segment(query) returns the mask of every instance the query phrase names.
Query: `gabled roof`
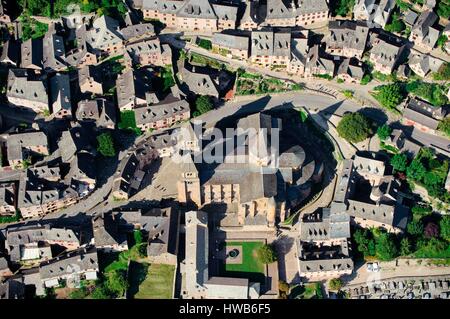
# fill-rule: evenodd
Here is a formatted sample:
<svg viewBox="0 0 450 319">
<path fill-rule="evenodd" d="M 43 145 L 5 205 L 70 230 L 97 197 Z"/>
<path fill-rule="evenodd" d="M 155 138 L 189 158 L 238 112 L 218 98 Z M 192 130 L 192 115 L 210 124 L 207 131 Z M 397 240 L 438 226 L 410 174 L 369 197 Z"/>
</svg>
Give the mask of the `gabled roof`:
<svg viewBox="0 0 450 319">
<path fill-rule="evenodd" d="M 340 65 L 338 69 L 337 74 L 347 74 L 353 78 L 356 79 L 360 80 L 364 76 L 364 72 L 361 66 L 357 66 L 353 65 L 350 64 L 350 59 L 345 59 Z"/>
<path fill-rule="evenodd" d="M 213 7 L 218 19 L 223 20 L 235 21 L 237 20 L 237 16 L 238 8 L 234 6 L 230 6 L 217 4 L 212 4 Z"/>
<path fill-rule="evenodd" d="M 115 20 L 109 16 L 103 15 L 95 20 L 93 23 L 93 28 L 89 32 L 89 36 L 88 41 L 94 48 L 98 48 L 110 45 L 113 45 L 122 42 L 122 37 L 119 31 L 119 23 Z"/>
<path fill-rule="evenodd" d="M 31 39 L 30 39 L 22 43 L 21 50 L 21 68 L 35 68 L 39 69 L 42 68 L 43 58 L 43 41 L 41 38 L 37 39 Z"/>
<path fill-rule="evenodd" d="M 43 132 L 25 132 L 27 133 L 13 134 L 8 136 L 7 143 L 7 156 L 9 161 L 14 160 L 23 160 L 22 148 L 29 148 L 37 146 L 43 146 L 47 147 L 48 142 L 47 137 Z"/>
<path fill-rule="evenodd" d="M 65 56 L 65 52 L 64 41 L 63 37 L 56 34 L 54 30 L 49 30 L 45 35 L 43 39 L 43 64 L 45 69 L 48 70 L 56 71 L 65 67 L 65 61 L 64 63 Z"/>
<path fill-rule="evenodd" d="M 60 112 L 58 111 L 65 110 L 71 112 L 71 102 L 70 83 L 70 79 L 68 74 L 58 73 L 50 79 L 50 86 L 52 109 L 53 113 Z"/>
<path fill-rule="evenodd" d="M 285 18 L 287 19 L 291 18 L 295 16 L 293 11 L 291 7 L 285 4 L 283 0 L 273 0 L 271 1 L 267 1 L 267 14 L 266 19 L 281 19 Z"/>
<path fill-rule="evenodd" d="M 177 13 L 177 16 L 189 18 L 206 19 L 218 19 L 212 6 L 208 0 L 186 0 L 184 4 Z"/>
<path fill-rule="evenodd" d="M 98 98 L 94 100 L 84 100 L 79 102 L 76 113 L 77 120 L 80 121 L 92 120 L 96 122 L 98 127 L 107 126 L 114 126 L 116 122 L 116 109 L 114 105 L 105 99 L 102 98 Z"/>
<path fill-rule="evenodd" d="M 150 35 L 154 35 L 155 33 L 153 25 L 150 23 L 139 23 L 141 24 L 132 25 L 125 27 L 120 30 L 122 34 L 124 40 L 127 41 L 131 39 L 145 35 L 149 36 Z"/>
<path fill-rule="evenodd" d="M 8 76 L 8 83 L 7 96 L 48 104 L 49 100 L 48 99 L 46 84 L 33 73 L 23 69 L 10 69 Z"/>
<path fill-rule="evenodd" d="M 212 40 L 211 39 L 212 44 L 214 44 L 225 47 L 235 49 L 248 51 L 249 49 L 249 39 L 247 36 L 243 36 L 233 35 L 222 33 L 214 33 Z"/>
<path fill-rule="evenodd" d="M 157 121 L 162 120 L 167 118 L 171 118 L 176 115 L 180 115 L 190 111 L 189 104 L 187 101 L 177 99 L 172 96 L 170 96 L 159 103 L 152 105 L 144 107 L 137 108 L 133 111 L 135 111 L 136 124 L 140 125 Z"/>
<path fill-rule="evenodd" d="M 182 76 L 182 80 L 188 87 L 190 91 L 196 94 L 201 95 L 207 95 L 216 97 L 220 96 L 218 90 L 215 84 L 210 75 L 192 72 L 185 68 L 184 67 L 181 71 Z"/>
</svg>

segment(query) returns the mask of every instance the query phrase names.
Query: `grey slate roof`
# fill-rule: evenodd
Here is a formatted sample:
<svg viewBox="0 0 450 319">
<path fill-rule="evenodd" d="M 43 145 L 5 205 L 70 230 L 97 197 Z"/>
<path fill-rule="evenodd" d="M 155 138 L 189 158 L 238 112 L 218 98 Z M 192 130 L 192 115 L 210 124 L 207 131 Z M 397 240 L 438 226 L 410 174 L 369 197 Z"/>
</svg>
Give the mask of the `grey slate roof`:
<svg viewBox="0 0 450 319">
<path fill-rule="evenodd" d="M 32 75 L 34 75 L 28 71 L 23 69 L 10 69 L 8 76 L 8 85 L 7 96 L 17 98 L 40 102 L 43 103 L 48 104 L 49 101 L 45 82 Z"/>
<path fill-rule="evenodd" d="M 372 44 L 371 54 L 375 55 L 380 62 L 384 65 L 389 66 L 392 68 L 395 66 L 404 46 L 399 45 L 395 44 L 389 43 L 377 37 Z"/>
<path fill-rule="evenodd" d="M 249 39 L 247 36 L 243 36 L 233 35 L 221 33 L 214 33 L 213 37 L 211 41 L 213 45 L 215 44 L 224 47 L 235 49 L 248 51 L 249 49 Z"/>
<path fill-rule="evenodd" d="M 167 209 L 162 209 L 155 213 L 144 214 L 141 216 L 142 224 L 142 228 L 148 232 L 148 245 L 147 252 L 148 256 L 158 256 L 164 253 L 175 254 L 177 253 L 178 220 L 178 212 L 171 208 L 165 208 Z"/>
<path fill-rule="evenodd" d="M 303 241 L 315 241 L 339 239 L 350 238 L 350 219 L 348 214 L 344 212 L 337 213 L 332 211 L 328 208 L 323 208 L 321 212 L 317 212 L 304 216 L 300 224 L 300 239 Z"/>
<path fill-rule="evenodd" d="M 443 65 L 444 61 L 437 58 L 435 58 L 427 54 L 423 54 L 419 52 L 411 54 L 411 55 L 408 62 L 410 66 L 416 65 L 420 66 L 419 67 L 424 73 L 426 75 L 430 72 L 437 72 L 442 65 Z"/>
<path fill-rule="evenodd" d="M 407 104 L 403 112 L 403 116 L 407 119 L 412 120 L 431 129 L 437 129 L 439 122 L 435 117 L 435 114 L 438 114 L 442 112 L 442 109 L 435 107 L 430 104 L 420 100 L 415 99 L 411 99 Z"/>
<path fill-rule="evenodd" d="M 273 0 L 267 2 L 267 14 L 266 19 L 276 19 L 291 18 L 295 16 L 294 12 L 291 7 L 289 4 L 289 6 L 282 0 Z"/>
<path fill-rule="evenodd" d="M 210 75 L 192 72 L 185 68 L 181 69 L 182 81 L 186 84 L 190 91 L 196 94 L 201 95 L 207 95 L 215 97 L 219 96 L 218 90 L 215 84 Z"/>
<path fill-rule="evenodd" d="M 437 14 L 432 11 L 428 10 L 422 12 L 416 21 L 411 30 L 412 33 L 415 33 L 421 36 L 421 37 L 425 37 L 428 33 L 429 32 L 429 28 L 438 20 L 438 18 Z"/>
<path fill-rule="evenodd" d="M 404 15 L 403 20 L 407 25 L 412 26 L 413 26 L 418 17 L 418 14 L 410 9 L 408 9 Z"/>
<path fill-rule="evenodd" d="M 116 45 L 122 42 L 122 37 L 119 31 L 119 23 L 115 20 L 109 16 L 103 15 L 95 20 L 93 23 L 93 28 L 89 32 L 89 36 L 87 40 L 92 46 L 92 47 L 97 49 L 106 46 L 112 45 Z"/>
<path fill-rule="evenodd" d="M 187 101 L 177 99 L 170 95 L 169 97 L 157 104 L 152 105 L 144 107 L 137 108 L 133 111 L 135 111 L 136 124 L 140 125 L 161 120 L 172 117 L 176 115 L 180 115 L 190 111 L 189 104 Z"/>
<path fill-rule="evenodd" d="M 7 154 L 8 160 L 23 160 L 23 154 L 22 150 L 30 147 L 39 146 L 46 146 L 47 148 L 48 142 L 47 137 L 44 133 L 39 131 L 40 132 L 29 132 L 9 135 L 7 142 Z"/>
<path fill-rule="evenodd" d="M 290 52 L 291 34 L 289 33 L 266 31 L 253 31 L 251 37 L 251 55 L 255 56 L 290 56 Z"/>
<path fill-rule="evenodd" d="M 334 21 L 329 21 L 329 29 L 331 34 L 327 40 L 327 46 L 334 48 L 347 48 L 359 50 L 364 50 L 366 45 L 369 29 L 364 23 L 360 23 L 349 21 L 336 20 Z"/>
<path fill-rule="evenodd" d="M 305 67 L 308 68 L 315 69 L 313 68 L 318 68 L 328 73 L 330 73 L 334 74 L 335 64 L 333 60 L 330 60 L 326 58 L 320 57 L 319 52 L 319 47 L 318 45 L 314 45 L 309 51 L 308 53 Z"/>
<path fill-rule="evenodd" d="M 103 98 L 98 98 L 94 100 L 84 100 L 79 102 L 77 107 L 76 116 L 78 121 L 95 121 L 97 127 L 105 127 L 114 126 L 116 122 L 116 109 L 114 105 L 107 100 Z"/>
<path fill-rule="evenodd" d="M 65 67 L 65 61 L 64 63 L 65 56 L 65 52 L 64 41 L 63 37 L 56 34 L 55 31 L 50 29 L 45 35 L 43 39 L 43 65 L 46 70 L 56 71 Z"/>
<path fill-rule="evenodd" d="M 35 68 L 40 69 L 43 65 L 43 39 L 31 39 L 30 39 L 22 43 L 21 50 L 21 68 Z"/>
<path fill-rule="evenodd" d="M 235 21 L 237 20 L 237 16 L 238 8 L 235 6 L 231 6 L 216 4 L 212 5 L 216 15 L 217 15 L 218 19 L 223 20 Z"/>
<path fill-rule="evenodd" d="M 62 110 L 67 110 L 71 115 L 71 102 L 70 81 L 69 74 L 57 73 L 50 79 L 50 86 L 52 109 L 53 113 L 58 112 Z"/>
<path fill-rule="evenodd" d="M 133 101 L 137 98 L 144 100 L 147 100 L 147 103 L 152 102 L 149 96 L 152 92 L 151 91 L 152 87 L 151 87 L 149 78 L 144 73 L 131 69 L 118 76 L 116 83 L 117 90 L 118 104 L 120 108 L 128 103 Z"/>
<path fill-rule="evenodd" d="M 375 221 L 401 229 L 405 229 L 406 227 L 409 211 L 408 207 L 398 204 L 399 205 L 377 204 L 372 204 L 349 199 L 348 214 L 353 217 L 363 218 Z"/>
<path fill-rule="evenodd" d="M 208 0 L 186 0 L 184 4 L 177 13 L 177 16 L 190 18 L 205 19 L 216 19 L 217 17 L 214 10 L 212 6 Z"/>
<path fill-rule="evenodd" d="M 357 66 L 353 65 L 350 64 L 350 59 L 344 59 L 338 68 L 337 74 L 347 74 L 351 76 L 352 78 L 356 79 L 361 80 L 364 75 L 364 72 L 361 66 Z"/>
<path fill-rule="evenodd" d="M 62 256 L 53 259 L 46 262 L 41 263 L 39 271 L 41 279 L 44 280 L 54 278 L 59 278 L 63 276 L 75 273 L 94 270 L 98 272 L 98 262 L 97 251 L 94 247 L 94 249 L 87 250 L 85 248 L 74 251 L 72 251 Z"/>
<path fill-rule="evenodd" d="M 307 14 L 328 11 L 328 5 L 326 0 L 299 0 L 299 4 L 298 13 L 301 14 Z"/>
<path fill-rule="evenodd" d="M 119 245 L 127 245 L 127 238 L 126 234 L 119 231 L 119 222 L 115 215 L 108 213 L 107 214 L 97 215 L 92 218 L 94 238 L 95 243 L 96 247 L 101 248 L 101 247 Z"/>
<path fill-rule="evenodd" d="M 141 24 L 132 25 L 125 27 L 120 30 L 122 34 L 124 40 L 127 41 L 137 37 L 140 37 L 144 35 L 150 36 L 155 34 L 154 28 L 152 24 L 150 23 L 139 23 Z"/>
<path fill-rule="evenodd" d="M 16 278 L 11 278 L 6 281 L 7 282 L 1 283 L 0 284 L 0 299 L 23 299 L 25 295 L 25 285 L 23 282 L 23 278 L 21 277 L 14 277 Z"/>
</svg>

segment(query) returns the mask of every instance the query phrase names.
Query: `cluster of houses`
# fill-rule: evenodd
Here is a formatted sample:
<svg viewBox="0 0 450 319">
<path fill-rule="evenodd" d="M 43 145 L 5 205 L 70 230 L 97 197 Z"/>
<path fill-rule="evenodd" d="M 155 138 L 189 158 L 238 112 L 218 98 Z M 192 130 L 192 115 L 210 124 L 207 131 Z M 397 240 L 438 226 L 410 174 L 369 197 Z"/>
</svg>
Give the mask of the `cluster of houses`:
<svg viewBox="0 0 450 319">
<path fill-rule="evenodd" d="M 106 213 L 92 216 L 89 225 L 67 224 L 62 227 L 51 223 L 41 224 L 37 223 L 21 226 L 9 226 L 0 233 L 1 251 L 5 254 L 0 254 L 0 276 L 3 280 L 0 284 L 0 299 L 22 299 L 28 291 L 32 291 L 39 296 L 45 295 L 46 288 L 59 287 L 64 283 L 68 287 L 74 288 L 79 287 L 83 281 L 95 281 L 99 275 L 99 255 L 103 253 L 120 252 L 128 249 L 127 234 L 136 230 L 143 232 L 148 239 L 147 254 L 149 262 L 176 265 L 177 261 L 180 215 L 177 207 L 172 206 L 163 208 L 154 208 L 144 212 L 140 210 L 113 211 Z"/>
<path fill-rule="evenodd" d="M 401 182 L 394 178 L 383 160 L 378 159 L 366 154 L 356 154 L 353 159 L 344 160 L 338 177 L 334 197 L 330 207 L 320 209 L 312 214 L 304 215 L 300 222 L 300 235 L 297 241 L 299 272 L 301 277 L 316 280 L 338 277 L 344 275 L 350 275 L 353 271 L 353 265 L 350 241 L 350 223 L 363 228 L 381 228 L 394 233 L 402 232 L 406 229 L 409 213 L 409 208 L 403 205 L 404 195 L 400 190 Z"/>
<path fill-rule="evenodd" d="M 37 161 L 37 159 L 49 154 L 49 141 L 45 132 L 32 130 L 21 132 L 8 133 L 5 137 L 5 145 L 10 166 L 18 169 L 16 174 L 11 175 L 6 172 L 1 174 L 2 180 L 0 186 L 3 194 L 1 202 L 0 216 L 15 216 L 18 210 L 23 218 L 41 217 L 47 214 L 69 206 L 91 193 L 96 184 L 96 177 L 94 161 L 95 155 L 95 146 L 86 131 L 82 126 L 76 126 L 64 132 L 57 142 L 57 148 L 52 154 L 53 160 L 48 162 L 42 161 Z"/>
</svg>

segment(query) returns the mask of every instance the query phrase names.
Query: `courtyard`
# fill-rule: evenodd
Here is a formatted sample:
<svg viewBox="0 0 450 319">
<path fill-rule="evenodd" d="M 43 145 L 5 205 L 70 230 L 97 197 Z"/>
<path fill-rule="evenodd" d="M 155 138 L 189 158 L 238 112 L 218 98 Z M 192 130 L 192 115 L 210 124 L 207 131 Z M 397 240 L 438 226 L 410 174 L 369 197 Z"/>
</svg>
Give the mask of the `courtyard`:
<svg viewBox="0 0 450 319">
<path fill-rule="evenodd" d="M 257 250 L 264 245 L 264 241 L 226 241 L 220 252 L 219 272 L 220 276 L 230 277 L 247 278 L 253 282 L 259 282 L 263 285 L 265 282 L 265 265 L 259 261 L 257 254 Z"/>
</svg>

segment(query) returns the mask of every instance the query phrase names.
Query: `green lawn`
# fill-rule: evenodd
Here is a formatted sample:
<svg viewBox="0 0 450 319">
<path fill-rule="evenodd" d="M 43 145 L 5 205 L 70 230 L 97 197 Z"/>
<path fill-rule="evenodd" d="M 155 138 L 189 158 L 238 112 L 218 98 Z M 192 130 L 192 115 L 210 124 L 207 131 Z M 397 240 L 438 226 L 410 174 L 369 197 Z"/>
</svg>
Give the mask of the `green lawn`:
<svg viewBox="0 0 450 319">
<path fill-rule="evenodd" d="M 226 242 L 226 246 L 242 246 L 242 264 L 227 264 L 223 263 L 220 270 L 221 274 L 228 277 L 248 278 L 249 280 L 263 283 L 265 280 L 265 266 L 257 259 L 256 252 L 259 247 L 263 246 L 263 242 L 255 241 L 230 241 Z"/>
<path fill-rule="evenodd" d="M 171 299 L 173 295 L 173 283 L 175 268 L 173 265 L 137 263 L 133 262 L 130 267 L 129 280 L 130 284 L 129 293 L 129 297 L 136 299 Z"/>
</svg>

